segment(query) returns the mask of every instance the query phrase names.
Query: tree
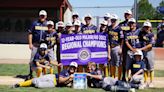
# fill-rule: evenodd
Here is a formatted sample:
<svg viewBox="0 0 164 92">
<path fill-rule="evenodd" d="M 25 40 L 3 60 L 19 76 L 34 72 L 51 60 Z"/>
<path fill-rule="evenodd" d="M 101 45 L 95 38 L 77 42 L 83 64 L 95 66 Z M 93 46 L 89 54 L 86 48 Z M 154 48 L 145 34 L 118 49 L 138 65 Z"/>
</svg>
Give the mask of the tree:
<svg viewBox="0 0 164 92">
<path fill-rule="evenodd" d="M 156 13 L 155 8 L 151 5 L 153 4 L 150 4 L 148 0 L 140 0 L 138 4 L 137 3 L 138 9 L 138 19 L 144 19 L 142 20 L 149 19 L 154 19 L 154 17 Z"/>
</svg>

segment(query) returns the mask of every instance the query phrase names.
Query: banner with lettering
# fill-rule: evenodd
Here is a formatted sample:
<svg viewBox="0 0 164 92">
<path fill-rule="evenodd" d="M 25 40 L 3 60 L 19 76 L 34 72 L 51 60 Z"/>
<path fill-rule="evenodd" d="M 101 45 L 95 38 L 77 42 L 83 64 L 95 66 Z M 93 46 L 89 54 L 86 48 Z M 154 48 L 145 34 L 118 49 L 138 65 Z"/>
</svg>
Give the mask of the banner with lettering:
<svg viewBox="0 0 164 92">
<path fill-rule="evenodd" d="M 61 61 L 63 65 L 68 65 L 73 61 L 77 62 L 80 65 L 85 65 L 89 62 L 91 61 L 96 63 L 101 64 L 107 63 L 108 49 L 108 45 L 107 41 L 108 39 L 107 35 L 101 34 L 78 34 L 66 35 L 62 34 L 60 41 L 60 53 Z"/>
</svg>

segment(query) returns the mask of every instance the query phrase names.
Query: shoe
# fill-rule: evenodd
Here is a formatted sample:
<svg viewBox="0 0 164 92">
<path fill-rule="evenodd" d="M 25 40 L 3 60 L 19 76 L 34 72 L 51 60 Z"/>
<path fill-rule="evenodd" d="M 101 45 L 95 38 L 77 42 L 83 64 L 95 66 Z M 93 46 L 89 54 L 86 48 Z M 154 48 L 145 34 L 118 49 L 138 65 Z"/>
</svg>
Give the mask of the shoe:
<svg viewBox="0 0 164 92">
<path fill-rule="evenodd" d="M 155 85 L 151 82 L 152 83 L 149 83 L 148 87 L 153 88 L 154 86 Z"/>
<path fill-rule="evenodd" d="M 135 88 L 132 88 L 128 91 L 131 92 L 135 92 Z"/>
<path fill-rule="evenodd" d="M 11 88 L 17 88 L 21 86 L 19 84 L 15 84 L 14 86 L 13 84 Z"/>
</svg>

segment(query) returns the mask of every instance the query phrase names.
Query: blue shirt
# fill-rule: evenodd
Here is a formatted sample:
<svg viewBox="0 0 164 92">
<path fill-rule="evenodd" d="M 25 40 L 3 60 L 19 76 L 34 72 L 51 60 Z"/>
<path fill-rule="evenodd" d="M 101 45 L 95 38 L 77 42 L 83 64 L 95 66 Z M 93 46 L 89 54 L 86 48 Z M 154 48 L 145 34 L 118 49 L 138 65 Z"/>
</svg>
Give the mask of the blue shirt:
<svg viewBox="0 0 164 92">
<path fill-rule="evenodd" d="M 133 75 L 140 70 L 145 68 L 145 66 L 143 61 L 131 61 L 134 63 L 131 65 L 131 69 L 132 75 Z M 142 72 L 141 74 L 143 74 Z"/>
<path fill-rule="evenodd" d="M 33 61 L 35 66 L 36 66 L 36 62 L 38 62 L 43 65 L 47 64 L 46 63 L 45 61 L 46 61 L 50 62 L 50 58 L 49 58 L 48 54 L 46 54 L 43 56 L 38 53 L 40 52 L 37 52 L 34 57 L 34 60 Z"/>
<path fill-rule="evenodd" d="M 43 38 L 49 49 L 54 47 L 54 46 L 57 42 L 58 36 L 56 32 L 51 32 L 50 34 L 47 30 L 45 33 L 44 31 Z"/>
<path fill-rule="evenodd" d="M 94 25 L 90 25 L 90 26 L 85 25 L 81 28 L 81 32 L 85 34 L 91 34 L 96 33 L 97 29 L 98 28 Z"/>
<path fill-rule="evenodd" d="M 69 71 L 70 70 L 62 70 L 64 71 L 60 72 L 59 77 L 61 77 L 65 78 L 70 76 Z"/>
<path fill-rule="evenodd" d="M 141 31 L 139 35 L 141 44 L 141 47 L 145 47 L 146 45 L 150 44 L 154 45 L 155 43 L 154 34 L 152 33 L 147 33 L 143 31 Z"/>
<path fill-rule="evenodd" d="M 132 30 L 126 31 L 125 36 L 125 41 L 128 41 L 130 45 L 134 48 L 141 48 L 141 44 L 139 40 L 139 36 L 140 30 L 136 29 L 135 31 L 130 31 Z"/>
<path fill-rule="evenodd" d="M 43 23 L 38 20 L 36 21 L 34 21 L 30 29 L 29 28 L 29 33 L 32 34 L 32 43 L 38 43 L 39 44 L 43 39 L 43 33 L 48 30 L 47 25 L 47 21 L 43 22 Z"/>
<path fill-rule="evenodd" d="M 108 36 L 110 45 L 113 45 L 111 44 L 115 45 L 119 45 L 121 43 L 121 39 L 125 36 L 123 36 L 123 31 L 119 28 L 121 27 L 117 26 L 113 29 L 112 30 L 112 26 L 109 26 L 108 28 L 109 32 L 108 30 Z"/>
</svg>

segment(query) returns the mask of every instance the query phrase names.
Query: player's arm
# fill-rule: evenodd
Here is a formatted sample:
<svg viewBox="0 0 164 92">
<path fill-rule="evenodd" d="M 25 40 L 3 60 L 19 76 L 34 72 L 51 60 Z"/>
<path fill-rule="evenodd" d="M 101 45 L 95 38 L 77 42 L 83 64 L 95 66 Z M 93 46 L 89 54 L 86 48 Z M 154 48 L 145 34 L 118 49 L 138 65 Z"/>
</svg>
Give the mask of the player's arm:
<svg viewBox="0 0 164 92">
<path fill-rule="evenodd" d="M 63 64 L 59 63 L 59 65 L 57 61 L 50 61 L 50 64 L 53 64 L 55 66 L 61 66 Z"/>
<path fill-rule="evenodd" d="M 150 47 L 151 49 L 153 45 L 151 44 L 149 44 L 141 48 L 141 50 L 146 51 L 150 49 Z"/>
<path fill-rule="evenodd" d="M 59 76 L 59 83 L 63 83 L 66 84 L 73 80 L 73 74 L 68 77 Z"/>
<path fill-rule="evenodd" d="M 109 43 L 108 45 L 108 59 L 110 62 L 111 58 L 111 54 L 110 56 L 111 50 Z"/>
<path fill-rule="evenodd" d="M 101 79 L 100 80 L 103 78 L 102 75 L 93 75 L 89 73 L 87 73 L 87 76 L 97 79 Z"/>
<path fill-rule="evenodd" d="M 32 41 L 32 34 L 30 32 L 28 36 L 29 47 L 31 50 L 33 46 Z"/>
<path fill-rule="evenodd" d="M 43 65 L 38 62 L 36 62 L 37 67 L 40 67 L 49 69 L 51 67 L 49 66 Z"/>
<path fill-rule="evenodd" d="M 129 69 L 128 72 L 128 80 L 132 79 L 131 78 L 131 69 Z"/>
</svg>

